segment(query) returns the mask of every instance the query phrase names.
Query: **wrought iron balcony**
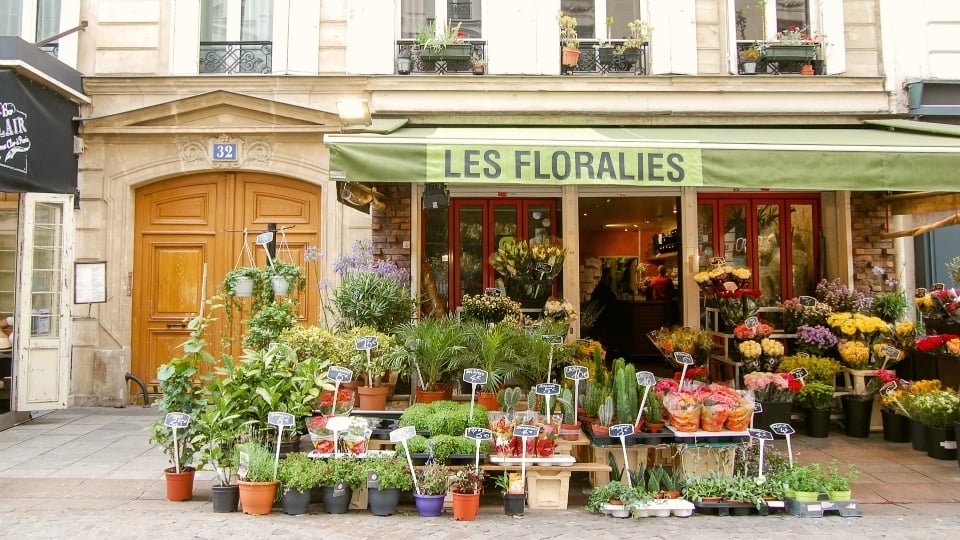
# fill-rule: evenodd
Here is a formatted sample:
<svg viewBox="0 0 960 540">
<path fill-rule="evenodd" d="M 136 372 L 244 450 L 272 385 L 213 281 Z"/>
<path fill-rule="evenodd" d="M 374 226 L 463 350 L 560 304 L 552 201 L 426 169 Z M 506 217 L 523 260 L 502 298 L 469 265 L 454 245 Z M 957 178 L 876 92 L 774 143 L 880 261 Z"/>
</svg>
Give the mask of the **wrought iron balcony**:
<svg viewBox="0 0 960 540">
<path fill-rule="evenodd" d="M 266 41 L 248 42 L 200 42 L 199 73 L 219 73 L 228 74 L 249 73 L 270 74 L 272 70 L 272 42 Z"/>
<path fill-rule="evenodd" d="M 427 73 L 438 74 L 461 73 L 469 74 L 473 72 L 473 58 L 486 59 L 486 42 L 478 40 L 466 40 L 464 44 L 469 50 L 454 45 L 449 47 L 445 50 L 437 52 L 429 49 L 423 49 L 413 40 L 397 40 L 397 58 L 408 54 L 411 62 L 410 73 Z"/>
<path fill-rule="evenodd" d="M 610 40 L 601 48 L 599 40 L 589 40 L 579 39 L 580 58 L 575 66 L 562 66 L 562 73 L 569 75 L 573 74 L 630 75 L 647 75 L 647 53 L 649 44 L 645 44 L 638 48 L 632 49 L 623 49 L 624 39 Z"/>
</svg>

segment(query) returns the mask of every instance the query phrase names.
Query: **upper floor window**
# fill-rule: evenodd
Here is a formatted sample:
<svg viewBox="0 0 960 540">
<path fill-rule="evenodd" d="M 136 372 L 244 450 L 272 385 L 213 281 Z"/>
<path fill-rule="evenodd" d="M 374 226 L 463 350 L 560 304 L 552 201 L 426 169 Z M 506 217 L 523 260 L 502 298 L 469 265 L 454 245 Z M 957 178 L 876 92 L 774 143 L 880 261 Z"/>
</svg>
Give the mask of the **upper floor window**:
<svg viewBox="0 0 960 540">
<path fill-rule="evenodd" d="M 60 33 L 61 0 L 0 0 L 0 35 L 20 37 L 27 41 L 38 42 Z M 47 52 L 56 55 L 57 49 L 57 43 L 50 43 L 41 48 Z"/>
<path fill-rule="evenodd" d="M 274 4 L 273 0 L 202 0 L 201 7 L 200 50 L 200 73 L 270 73 L 272 69 L 272 41 Z"/>
<path fill-rule="evenodd" d="M 814 33 L 810 26 L 811 21 L 809 0 L 777 0 L 773 2 L 762 0 L 735 0 L 735 12 L 736 38 L 741 41 L 770 41 L 775 40 L 778 33 L 791 28 L 803 29 L 810 34 Z"/>
<path fill-rule="evenodd" d="M 482 35 L 481 14 L 481 0 L 401 0 L 401 39 L 413 39 L 436 21 L 448 20 L 451 26 L 460 25 L 460 30 L 466 39 L 480 39 Z"/>
</svg>

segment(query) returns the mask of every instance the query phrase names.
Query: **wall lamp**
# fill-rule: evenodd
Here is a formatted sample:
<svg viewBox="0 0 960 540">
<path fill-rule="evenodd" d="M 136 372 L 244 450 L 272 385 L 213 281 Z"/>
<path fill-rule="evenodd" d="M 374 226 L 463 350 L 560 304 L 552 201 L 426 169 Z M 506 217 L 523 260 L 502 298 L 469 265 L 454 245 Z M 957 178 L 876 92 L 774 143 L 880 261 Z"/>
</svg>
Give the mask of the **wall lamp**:
<svg viewBox="0 0 960 540">
<path fill-rule="evenodd" d="M 345 129 L 370 126 L 372 123 L 372 118 L 369 103 L 366 99 L 352 99 L 341 99 L 336 102 L 338 114 L 340 121 L 342 130 Z"/>
</svg>

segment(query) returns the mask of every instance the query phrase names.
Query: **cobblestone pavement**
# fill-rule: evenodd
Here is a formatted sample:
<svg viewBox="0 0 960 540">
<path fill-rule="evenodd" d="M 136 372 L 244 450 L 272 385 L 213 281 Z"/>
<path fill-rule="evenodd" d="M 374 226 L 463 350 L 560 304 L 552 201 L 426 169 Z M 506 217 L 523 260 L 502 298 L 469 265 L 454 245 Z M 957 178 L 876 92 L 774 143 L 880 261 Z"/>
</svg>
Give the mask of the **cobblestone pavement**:
<svg viewBox="0 0 960 540">
<path fill-rule="evenodd" d="M 0 433 L 0 538 L 261 538 L 272 537 L 337 539 L 344 538 L 621 538 L 637 534 L 650 538 L 732 538 L 776 536 L 792 538 L 951 538 L 960 527 L 960 469 L 955 462 L 938 462 L 910 449 L 910 445 L 886 443 L 876 433 L 868 439 L 852 439 L 834 433 L 827 439 L 802 439 L 793 442 L 799 462 L 833 457 L 862 466 L 867 478 L 854 486 L 854 494 L 861 500 L 864 517 L 843 517 L 829 513 L 821 518 L 801 518 L 779 513 L 768 516 L 709 516 L 696 514 L 687 518 L 662 518 L 620 519 L 588 514 L 574 504 L 567 510 L 529 510 L 521 518 L 506 517 L 494 496 L 485 501 L 476 522 L 455 522 L 448 512 L 437 518 L 419 518 L 411 504 L 402 502 L 399 515 L 377 518 L 366 511 L 352 510 L 346 515 L 327 515 L 317 503 L 306 516 L 288 516 L 278 509 L 265 516 L 213 513 L 209 498 L 210 472 L 200 471 L 192 502 L 166 502 L 162 472 L 167 458 L 149 443 L 146 428 L 155 416 L 147 409 L 74 409 L 52 413 Z M 570 495 L 582 502 L 581 492 Z"/>
</svg>

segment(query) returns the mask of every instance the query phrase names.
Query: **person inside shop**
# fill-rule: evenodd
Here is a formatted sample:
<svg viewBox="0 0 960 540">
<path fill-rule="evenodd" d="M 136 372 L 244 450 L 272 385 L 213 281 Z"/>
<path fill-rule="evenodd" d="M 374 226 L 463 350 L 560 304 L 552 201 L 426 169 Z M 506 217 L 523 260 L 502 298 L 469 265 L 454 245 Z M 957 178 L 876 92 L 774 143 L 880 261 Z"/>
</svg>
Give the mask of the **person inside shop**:
<svg viewBox="0 0 960 540">
<path fill-rule="evenodd" d="M 645 291 L 648 300 L 661 301 L 668 301 L 673 300 L 676 293 L 676 288 L 671 277 L 667 277 L 667 267 L 661 264 L 658 268 L 658 275 L 651 280 Z"/>
<path fill-rule="evenodd" d="M 10 317 L 0 318 L 0 350 L 8 350 L 12 348 L 12 344 L 14 328 L 13 327 L 14 319 L 11 315 Z"/>
<path fill-rule="evenodd" d="M 612 343 L 611 325 L 616 318 L 614 305 L 617 301 L 617 296 L 613 289 L 614 279 L 612 273 L 606 270 L 602 274 L 600 280 L 591 293 L 587 309 L 596 310 L 597 316 L 590 332 L 592 338 L 601 343 L 608 352 L 608 356 Z"/>
</svg>

